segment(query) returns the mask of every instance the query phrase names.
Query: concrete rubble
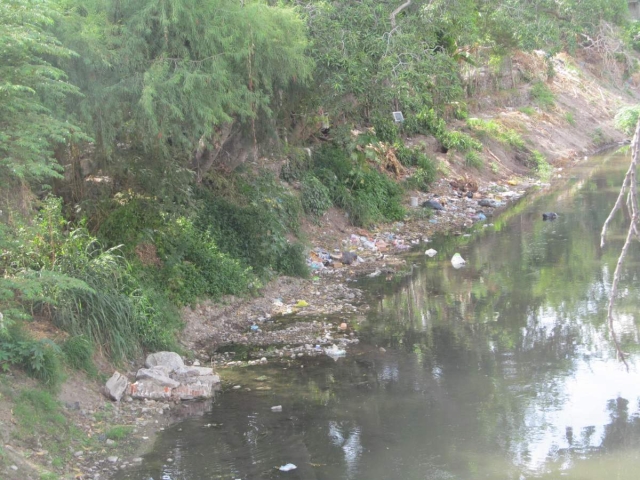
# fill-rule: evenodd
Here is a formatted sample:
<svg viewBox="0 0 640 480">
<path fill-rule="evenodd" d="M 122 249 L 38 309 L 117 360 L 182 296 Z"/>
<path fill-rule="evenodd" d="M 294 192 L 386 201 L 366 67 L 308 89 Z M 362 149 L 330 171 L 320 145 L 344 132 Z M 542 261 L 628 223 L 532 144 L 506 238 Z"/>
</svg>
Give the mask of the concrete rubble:
<svg viewBox="0 0 640 480">
<path fill-rule="evenodd" d="M 172 400 L 183 400 L 204 399 L 213 397 L 215 389 L 220 383 L 220 377 L 214 373 L 212 368 L 196 366 L 186 366 L 180 356 L 173 352 L 158 352 L 149 355 L 145 362 L 146 368 L 141 368 L 137 371 L 135 382 L 129 382 L 127 377 L 117 372 L 108 380 L 105 388 L 107 396 L 119 402 L 125 393 L 133 399 Z"/>
</svg>

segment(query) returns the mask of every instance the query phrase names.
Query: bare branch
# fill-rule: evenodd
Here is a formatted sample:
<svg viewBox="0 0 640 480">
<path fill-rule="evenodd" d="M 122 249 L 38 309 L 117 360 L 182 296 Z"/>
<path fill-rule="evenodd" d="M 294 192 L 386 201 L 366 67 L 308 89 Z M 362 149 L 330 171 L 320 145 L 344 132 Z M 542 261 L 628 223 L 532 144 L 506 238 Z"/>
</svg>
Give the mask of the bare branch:
<svg viewBox="0 0 640 480">
<path fill-rule="evenodd" d="M 614 328 L 613 317 L 613 312 L 623 263 L 627 253 L 630 244 L 634 236 L 640 238 L 638 231 L 638 219 L 637 170 L 640 145 L 640 118 L 637 123 L 632 143 L 632 154 L 630 166 L 625 176 L 617 201 L 604 224 L 601 235 L 601 246 L 603 246 L 607 228 L 616 211 L 622 206 L 624 196 L 627 194 L 627 203 L 631 216 L 631 220 L 625 241 L 620 253 L 615 270 L 611 287 L 608 309 L 608 324 L 619 358 L 623 361 L 628 370 L 629 367 L 626 358 L 626 354 L 623 352 Z"/>
<path fill-rule="evenodd" d="M 400 13 L 405 9 L 411 5 L 412 1 L 413 0 L 408 0 L 403 4 L 401 5 L 393 11 L 390 15 L 390 19 L 393 30 L 394 29 L 396 28 L 396 15 Z"/>
</svg>

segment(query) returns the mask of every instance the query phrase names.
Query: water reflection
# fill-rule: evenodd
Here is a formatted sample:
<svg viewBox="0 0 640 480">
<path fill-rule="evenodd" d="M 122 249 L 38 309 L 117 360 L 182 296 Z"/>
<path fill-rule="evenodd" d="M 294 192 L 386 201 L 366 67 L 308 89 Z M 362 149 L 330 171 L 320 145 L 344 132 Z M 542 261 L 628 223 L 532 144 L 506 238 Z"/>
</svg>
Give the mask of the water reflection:
<svg viewBox="0 0 640 480">
<path fill-rule="evenodd" d="M 411 259 L 418 265 L 410 276 L 365 282 L 374 308 L 359 332 L 363 344 L 336 362 L 327 358 L 308 360 L 303 366 L 272 363 L 255 371 L 255 376 L 267 375 L 271 389 L 247 392 L 232 391 L 220 395 L 210 413 L 199 419 L 189 419 L 166 432 L 140 468 L 120 474 L 119 478 L 184 480 L 211 478 L 273 479 L 502 479 L 551 478 L 600 479 L 605 475 L 623 479 L 637 479 L 636 467 L 640 454 L 640 380 L 637 351 L 639 290 L 637 275 L 640 256 L 635 248 L 624 273 L 616 321 L 625 349 L 631 353 L 629 373 L 616 360 L 605 322 L 607 294 L 621 239 L 615 237 L 606 250 L 599 250 L 599 229 L 617 195 L 613 188 L 622 177 L 625 163 L 611 156 L 607 169 L 584 175 L 560 190 L 528 199 L 476 235 L 479 239 L 445 239 L 433 246 L 440 253 L 434 258 L 417 255 Z M 467 267 L 456 271 L 448 260 L 457 251 L 467 260 Z M 542 222 L 539 211 L 558 211 L 556 222 Z M 293 462 L 299 468 L 285 474 L 274 467 Z M 611 232 L 621 231 L 625 219 L 620 215 Z M 283 413 L 270 412 L 272 405 L 283 405 Z"/>
</svg>

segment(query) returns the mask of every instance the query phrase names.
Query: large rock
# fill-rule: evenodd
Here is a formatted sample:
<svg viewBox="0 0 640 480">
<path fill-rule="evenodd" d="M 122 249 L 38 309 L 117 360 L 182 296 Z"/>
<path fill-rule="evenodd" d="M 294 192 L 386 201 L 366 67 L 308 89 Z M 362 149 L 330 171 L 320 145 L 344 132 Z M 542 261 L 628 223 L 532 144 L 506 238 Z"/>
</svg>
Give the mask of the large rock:
<svg viewBox="0 0 640 480">
<path fill-rule="evenodd" d="M 204 381 L 200 381 L 207 377 L 193 377 L 199 379 L 196 382 L 187 384 L 182 384 L 178 387 L 174 389 L 172 393 L 174 398 L 182 400 L 189 400 L 211 398 L 213 395 L 213 390 L 214 382 Z M 210 376 L 214 378 L 218 376 Z"/>
<path fill-rule="evenodd" d="M 166 372 L 166 367 L 160 366 L 155 367 L 146 369 L 139 369 L 136 376 L 136 380 L 147 380 L 151 381 L 157 385 L 162 387 L 166 387 L 175 388 L 179 386 L 180 382 L 173 379 L 168 376 Z"/>
<path fill-rule="evenodd" d="M 146 368 L 151 368 L 157 366 L 169 367 L 169 372 L 176 370 L 185 366 L 183 361 L 181 357 L 177 353 L 171 352 L 157 352 L 147 356 L 145 363 Z"/>
<path fill-rule="evenodd" d="M 120 401 L 129 384 L 127 377 L 123 375 L 116 371 L 110 379 L 106 383 L 106 392 L 108 396 L 112 399 L 116 401 Z"/>
<path fill-rule="evenodd" d="M 141 399 L 167 399 L 171 398 L 174 389 L 168 386 L 160 386 L 153 381 L 148 379 L 137 380 L 135 383 L 129 385 L 128 393 L 132 398 Z"/>
<path fill-rule="evenodd" d="M 195 377 L 205 375 L 209 375 L 213 374 L 213 369 L 209 367 L 189 366 L 174 370 L 174 374 L 178 377 Z"/>
<path fill-rule="evenodd" d="M 220 383 L 220 376 L 213 374 L 212 375 L 208 375 L 196 377 L 185 377 L 181 379 L 181 384 L 191 384 L 199 382 L 202 383 L 210 383 L 213 385 Z"/>
</svg>

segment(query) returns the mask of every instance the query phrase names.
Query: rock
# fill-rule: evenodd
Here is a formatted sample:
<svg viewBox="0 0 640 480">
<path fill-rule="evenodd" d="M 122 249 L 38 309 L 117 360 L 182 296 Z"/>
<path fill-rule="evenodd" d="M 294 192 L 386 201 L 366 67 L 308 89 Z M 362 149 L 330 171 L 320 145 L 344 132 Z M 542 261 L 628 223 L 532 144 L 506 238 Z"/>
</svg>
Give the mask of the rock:
<svg viewBox="0 0 640 480">
<path fill-rule="evenodd" d="M 118 457 L 116 456 L 111 456 L 106 459 L 111 463 L 116 463 L 118 461 Z"/>
<path fill-rule="evenodd" d="M 435 200 L 428 200 L 422 203 L 422 207 L 426 208 L 430 208 L 434 210 L 444 210 L 444 208 L 442 204 Z"/>
<path fill-rule="evenodd" d="M 167 399 L 171 398 L 172 392 L 172 387 L 166 386 L 160 386 L 151 380 L 143 379 L 144 380 L 139 380 L 134 383 L 129 385 L 128 393 L 132 398 L 141 399 Z"/>
<path fill-rule="evenodd" d="M 18 467 L 15 465 L 11 465 L 10 468 L 11 470 L 16 471 L 18 470 Z"/>
<path fill-rule="evenodd" d="M 74 457 L 78 458 L 79 457 L 83 456 L 84 452 L 82 451 L 78 451 L 74 452 Z"/>
<path fill-rule="evenodd" d="M 213 369 L 209 367 L 204 367 L 192 366 L 190 367 L 182 367 L 175 370 L 175 376 L 178 377 L 187 376 L 194 377 L 206 375 L 213 375 Z"/>
<path fill-rule="evenodd" d="M 384 347 L 380 347 L 379 350 L 381 353 L 386 353 L 386 349 Z"/>
<path fill-rule="evenodd" d="M 478 201 L 478 205 L 485 207 L 496 208 L 500 205 L 496 200 L 488 199 L 482 199 Z"/>
<path fill-rule="evenodd" d="M 162 387 L 166 387 L 175 388 L 179 386 L 180 382 L 172 379 L 165 374 L 165 369 L 161 366 L 157 366 L 152 368 L 138 370 L 136 377 L 137 380 L 147 380 L 151 381 L 157 385 Z"/>
<path fill-rule="evenodd" d="M 542 217 L 544 221 L 550 220 L 554 220 L 558 217 L 557 213 L 553 212 L 547 212 L 542 214 Z"/>
<path fill-rule="evenodd" d="M 341 262 L 342 264 L 349 265 L 356 261 L 357 257 L 357 253 L 348 251 L 342 253 Z"/>
<path fill-rule="evenodd" d="M 108 439 L 106 441 L 106 445 L 113 446 L 111 445 L 115 445 L 116 442 L 114 440 Z"/>
<path fill-rule="evenodd" d="M 210 376 L 203 376 L 197 377 L 197 382 L 186 384 L 182 384 L 171 392 L 171 396 L 177 399 L 182 400 L 213 398 L 213 386 L 219 382 L 219 377 L 215 374 Z"/>
<path fill-rule="evenodd" d="M 145 363 L 146 368 L 151 368 L 157 366 L 161 366 L 168 367 L 170 372 L 185 366 L 183 361 L 181 357 L 177 353 L 171 352 L 157 352 L 147 356 Z"/>
<path fill-rule="evenodd" d="M 127 388 L 129 384 L 128 378 L 116 371 L 110 379 L 106 383 L 105 387 L 107 395 L 112 399 L 116 401 L 120 401 Z"/>
</svg>

